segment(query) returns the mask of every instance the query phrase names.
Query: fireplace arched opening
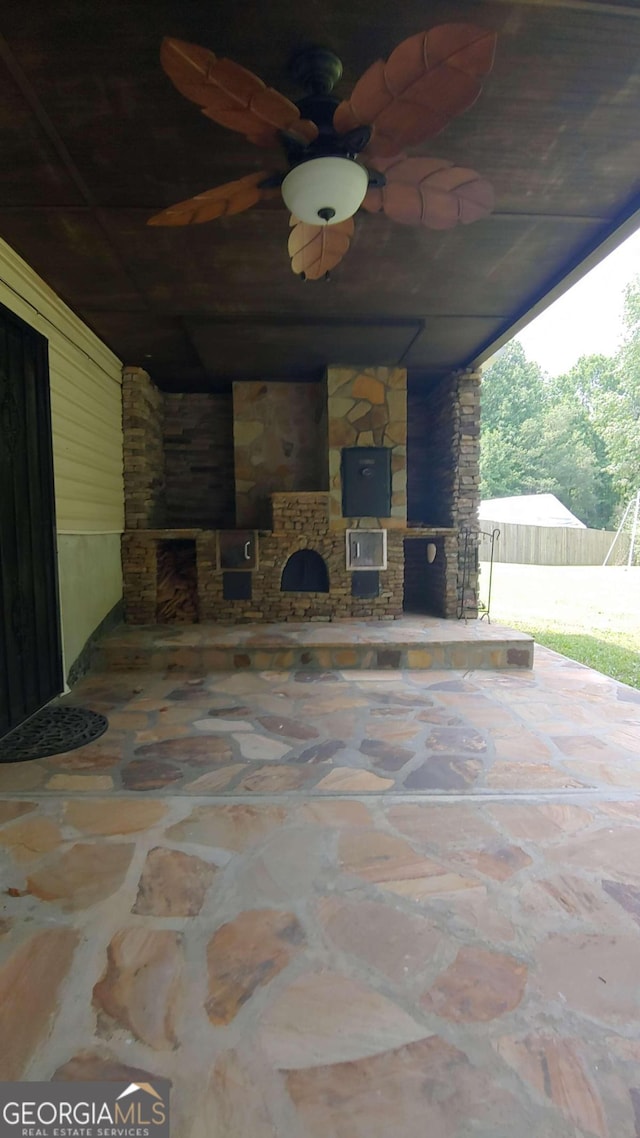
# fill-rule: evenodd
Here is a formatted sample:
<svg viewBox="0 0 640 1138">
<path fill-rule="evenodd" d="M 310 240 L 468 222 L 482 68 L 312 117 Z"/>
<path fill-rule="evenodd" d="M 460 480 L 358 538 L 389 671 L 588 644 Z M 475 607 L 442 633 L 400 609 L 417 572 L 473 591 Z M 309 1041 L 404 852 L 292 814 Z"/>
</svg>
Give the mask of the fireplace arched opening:
<svg viewBox="0 0 640 1138">
<path fill-rule="evenodd" d="M 312 549 L 302 549 L 291 555 L 283 569 L 281 580 L 281 592 L 314 592 L 329 593 L 329 576 L 326 564 L 321 555 Z"/>
</svg>

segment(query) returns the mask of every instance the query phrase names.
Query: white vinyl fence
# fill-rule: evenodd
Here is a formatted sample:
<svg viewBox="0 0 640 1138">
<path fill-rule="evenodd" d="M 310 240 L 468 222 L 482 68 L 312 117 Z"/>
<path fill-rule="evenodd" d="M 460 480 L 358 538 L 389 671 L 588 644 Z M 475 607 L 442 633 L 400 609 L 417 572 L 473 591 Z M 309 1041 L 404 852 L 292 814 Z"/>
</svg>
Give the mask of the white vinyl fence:
<svg viewBox="0 0 640 1138">
<path fill-rule="evenodd" d="M 479 524 L 481 531 L 490 533 L 494 529 L 501 531 L 496 540 L 494 550 L 494 561 L 512 563 L 543 565 L 602 565 L 615 537 L 615 531 L 594 530 L 565 527 L 530 526 L 511 523 L 501 523 L 483 520 Z M 622 534 L 616 545 L 615 555 L 611 560 L 611 564 L 623 564 L 628 553 L 629 537 Z M 483 536 L 480 543 L 479 556 L 481 561 L 488 561 L 490 557 L 490 539 Z"/>
</svg>

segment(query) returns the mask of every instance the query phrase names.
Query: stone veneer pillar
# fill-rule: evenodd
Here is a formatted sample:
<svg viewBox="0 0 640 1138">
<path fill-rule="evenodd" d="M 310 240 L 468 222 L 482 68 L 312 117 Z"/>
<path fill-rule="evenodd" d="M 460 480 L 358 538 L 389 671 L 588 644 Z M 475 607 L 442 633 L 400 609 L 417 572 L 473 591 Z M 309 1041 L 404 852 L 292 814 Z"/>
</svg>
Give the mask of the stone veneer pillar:
<svg viewBox="0 0 640 1138">
<path fill-rule="evenodd" d="M 401 529 L 406 527 L 407 513 L 406 480 L 406 445 L 407 423 L 406 398 L 406 368 L 375 367 L 366 369 L 330 367 L 327 373 L 328 427 L 330 503 L 330 524 L 332 528 L 346 528 L 354 525 Z M 391 517 L 350 519 L 342 517 L 341 453 L 343 448 L 354 446 L 381 446 L 391 448 L 392 489 Z"/>
<path fill-rule="evenodd" d="M 270 525 L 270 498 L 273 493 L 325 491 L 328 485 L 327 458 L 326 399 L 324 383 L 313 382 L 235 381 L 233 385 L 233 426 L 236 522 L 239 528 Z"/>
<path fill-rule="evenodd" d="M 478 616 L 478 532 L 479 528 L 478 515 L 480 500 L 480 392 L 481 372 L 468 369 L 452 375 L 453 419 L 453 466 L 454 470 L 452 516 L 453 524 L 457 530 L 457 581 L 456 612 L 446 612 L 453 617 L 463 605 L 465 614 L 471 617 Z M 469 530 L 471 535 L 467 551 L 467 586 L 463 597 L 462 586 L 465 566 L 464 530 Z"/>
<path fill-rule="evenodd" d="M 147 372 L 138 367 L 124 367 L 123 372 L 122 398 L 123 402 L 123 455 L 125 498 L 125 525 L 127 530 L 137 529 L 160 528 L 164 523 L 165 508 L 164 491 L 163 408 L 163 395 L 152 382 Z"/>
</svg>

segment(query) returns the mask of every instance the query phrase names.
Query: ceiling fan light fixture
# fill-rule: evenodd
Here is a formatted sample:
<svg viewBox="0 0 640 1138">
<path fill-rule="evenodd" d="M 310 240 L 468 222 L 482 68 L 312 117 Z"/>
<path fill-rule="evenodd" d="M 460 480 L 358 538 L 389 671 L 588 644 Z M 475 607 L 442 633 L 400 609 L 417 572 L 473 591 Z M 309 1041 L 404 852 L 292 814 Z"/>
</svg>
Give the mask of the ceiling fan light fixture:
<svg viewBox="0 0 640 1138">
<path fill-rule="evenodd" d="M 367 170 L 350 158 L 329 156 L 311 159 L 293 168 L 284 179 L 281 190 L 285 204 L 292 214 L 301 221 L 314 225 L 333 225 L 352 217 L 362 203 L 367 191 L 368 183 Z"/>
</svg>

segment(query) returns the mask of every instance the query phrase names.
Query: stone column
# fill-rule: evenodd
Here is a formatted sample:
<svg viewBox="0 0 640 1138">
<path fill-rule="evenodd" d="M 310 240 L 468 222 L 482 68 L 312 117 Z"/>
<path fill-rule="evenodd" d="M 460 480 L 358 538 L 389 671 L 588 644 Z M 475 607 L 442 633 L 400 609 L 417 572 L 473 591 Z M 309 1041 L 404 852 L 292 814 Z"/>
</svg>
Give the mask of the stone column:
<svg viewBox="0 0 640 1138">
<path fill-rule="evenodd" d="M 122 388 L 123 408 L 125 515 L 126 530 L 161 528 L 165 521 L 163 430 L 163 395 L 155 386 L 146 371 L 138 367 L 124 367 Z"/>
<path fill-rule="evenodd" d="M 452 516 L 458 531 L 457 572 L 457 604 L 470 618 L 478 615 L 478 511 L 480 499 L 479 483 L 480 479 L 479 461 L 480 457 L 480 371 L 466 370 L 453 374 L 453 444 L 454 474 Z M 469 530 L 471 534 L 467 549 L 466 589 L 463 597 L 463 581 L 465 573 L 464 530 Z"/>
<path fill-rule="evenodd" d="M 330 506 L 330 524 L 332 528 L 349 528 L 354 520 L 342 517 L 341 453 L 344 447 L 381 446 L 391 448 L 392 488 L 390 517 L 357 519 L 356 525 L 402 529 L 406 527 L 407 513 L 406 437 L 407 433 L 406 389 L 406 368 L 375 367 L 366 369 L 329 367 L 327 377 Z"/>
</svg>

